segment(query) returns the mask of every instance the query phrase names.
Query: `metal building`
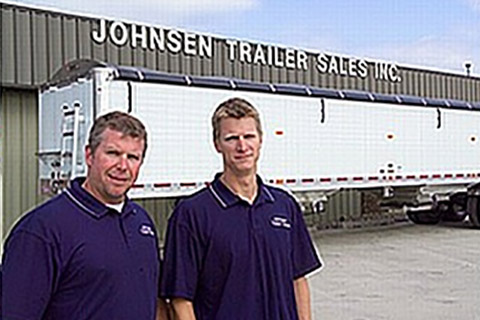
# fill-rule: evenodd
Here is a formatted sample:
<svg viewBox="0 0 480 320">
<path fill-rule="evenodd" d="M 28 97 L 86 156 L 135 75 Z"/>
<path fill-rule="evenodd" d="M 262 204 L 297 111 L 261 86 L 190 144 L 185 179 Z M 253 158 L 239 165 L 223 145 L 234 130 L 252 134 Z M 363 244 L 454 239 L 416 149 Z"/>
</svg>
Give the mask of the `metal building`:
<svg viewBox="0 0 480 320">
<path fill-rule="evenodd" d="M 235 78 L 270 83 L 295 83 L 327 88 L 363 90 L 380 93 L 403 94 L 434 98 L 465 100 L 471 102 L 480 102 L 480 78 L 466 75 L 427 70 L 398 65 L 391 62 L 370 60 L 319 52 L 311 52 L 300 49 L 234 39 L 223 38 L 187 31 L 171 29 L 97 17 L 90 17 L 1 2 L 1 77 L 0 178 L 2 182 L 0 210 L 3 224 L 0 228 L 4 237 L 15 220 L 24 212 L 44 199 L 38 183 L 38 160 L 36 156 L 38 145 L 38 95 L 40 86 L 46 82 L 66 63 L 75 59 L 92 59 L 121 65 L 141 67 L 179 74 Z M 361 194 L 357 191 L 347 191 L 336 196 L 327 209 L 327 215 L 320 217 L 311 217 L 312 221 L 324 227 L 337 227 L 346 220 L 360 221 L 359 212 L 368 213 L 362 218 L 383 221 L 373 201 L 368 200 L 375 194 Z M 162 227 L 176 199 L 152 200 L 140 201 Z"/>
</svg>

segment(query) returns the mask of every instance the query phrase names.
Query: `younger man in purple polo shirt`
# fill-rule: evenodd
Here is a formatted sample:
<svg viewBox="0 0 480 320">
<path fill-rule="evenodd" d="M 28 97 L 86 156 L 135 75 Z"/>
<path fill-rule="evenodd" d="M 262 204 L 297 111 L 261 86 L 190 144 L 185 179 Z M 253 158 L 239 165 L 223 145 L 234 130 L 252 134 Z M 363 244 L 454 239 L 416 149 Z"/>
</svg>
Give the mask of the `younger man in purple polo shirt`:
<svg viewBox="0 0 480 320">
<path fill-rule="evenodd" d="M 64 192 L 26 214 L 14 228 L 6 241 L 2 264 L 3 276 L 2 319 L 47 319 L 60 320 L 91 319 L 106 320 L 155 319 L 159 268 L 158 244 L 153 222 L 142 208 L 127 198 L 126 194 L 137 178 L 147 148 L 147 134 L 143 125 L 138 119 L 121 112 L 113 112 L 97 118 L 90 132 L 89 143 L 86 148 L 87 178 L 76 178 Z M 165 316 L 159 305 L 159 319 Z"/>
<path fill-rule="evenodd" d="M 217 151 L 222 154 L 224 169 L 215 178 L 211 185 L 179 203 L 170 219 L 167 234 L 163 272 L 161 280 L 161 295 L 172 300 L 172 306 L 178 319 L 210 320 L 214 319 L 243 320 L 247 319 L 290 320 L 311 318 L 309 287 L 305 276 L 321 266 L 303 220 L 302 214 L 296 201 L 285 191 L 265 185 L 257 174 L 257 163 L 262 143 L 262 131 L 258 111 L 248 102 L 237 97 L 222 103 L 216 110 L 212 119 L 214 144 Z"/>
</svg>

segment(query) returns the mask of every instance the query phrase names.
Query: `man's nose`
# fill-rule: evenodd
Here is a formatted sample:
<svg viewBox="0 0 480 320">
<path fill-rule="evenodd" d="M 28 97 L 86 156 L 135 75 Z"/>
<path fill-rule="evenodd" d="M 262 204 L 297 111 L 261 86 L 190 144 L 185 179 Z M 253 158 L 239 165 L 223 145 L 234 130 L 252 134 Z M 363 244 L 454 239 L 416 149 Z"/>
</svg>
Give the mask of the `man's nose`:
<svg viewBox="0 0 480 320">
<path fill-rule="evenodd" d="M 128 168 L 128 160 L 127 155 L 120 155 L 118 159 L 117 166 L 119 168 L 124 169 L 124 170 Z"/>
<path fill-rule="evenodd" d="M 237 142 L 237 149 L 238 151 L 242 151 L 246 150 L 247 144 L 247 143 L 244 137 L 242 136 L 240 136 Z"/>
</svg>

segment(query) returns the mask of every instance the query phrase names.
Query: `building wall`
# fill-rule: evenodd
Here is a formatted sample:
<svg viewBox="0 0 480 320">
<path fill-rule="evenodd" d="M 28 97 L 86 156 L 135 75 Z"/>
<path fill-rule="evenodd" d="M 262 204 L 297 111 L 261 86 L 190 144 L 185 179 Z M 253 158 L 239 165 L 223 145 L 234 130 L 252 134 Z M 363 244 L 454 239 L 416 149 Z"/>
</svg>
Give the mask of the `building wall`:
<svg viewBox="0 0 480 320">
<path fill-rule="evenodd" d="M 132 43 L 119 46 L 110 41 L 99 43 L 93 40 L 93 32 L 99 29 L 100 18 L 87 17 L 42 10 L 25 7 L 1 4 L 2 24 L 2 73 L 1 80 L 4 86 L 37 86 L 46 82 L 65 63 L 75 59 L 94 59 L 115 64 L 128 65 L 181 74 L 229 77 L 263 82 L 280 83 L 295 83 L 328 88 L 364 90 L 382 93 L 405 94 L 436 98 L 460 99 L 470 101 L 480 101 L 480 78 L 463 75 L 417 69 L 401 66 L 397 66 L 401 81 L 394 82 L 375 78 L 374 63 L 380 62 L 368 60 L 368 74 L 365 78 L 329 73 L 322 73 L 317 70 L 316 54 L 307 51 L 309 68 L 305 70 L 243 62 L 238 59 L 230 59 L 228 39 L 212 37 L 214 55 L 210 57 L 188 54 L 182 51 L 176 53 L 166 50 L 142 48 L 137 42 L 133 48 Z M 266 44 L 248 42 L 253 47 Z M 134 24 L 122 22 L 127 27 Z M 107 26 L 113 22 L 107 21 Z"/>
<path fill-rule="evenodd" d="M 24 212 L 31 208 L 42 200 L 37 190 L 38 180 L 38 159 L 36 155 L 38 148 L 38 94 L 36 90 L 22 90 L 1 88 L 1 139 L 2 148 L 1 152 L 2 162 L 2 191 L 3 235 L 5 236 L 14 221 Z"/>
</svg>

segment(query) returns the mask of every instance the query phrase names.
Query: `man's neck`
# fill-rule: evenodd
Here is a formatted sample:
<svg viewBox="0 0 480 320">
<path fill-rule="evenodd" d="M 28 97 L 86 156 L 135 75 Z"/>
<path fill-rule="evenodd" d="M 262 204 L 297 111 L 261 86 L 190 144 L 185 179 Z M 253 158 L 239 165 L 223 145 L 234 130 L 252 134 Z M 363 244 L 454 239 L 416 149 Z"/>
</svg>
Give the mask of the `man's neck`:
<svg viewBox="0 0 480 320">
<path fill-rule="evenodd" d="M 235 194 L 244 199 L 251 204 L 252 204 L 256 197 L 258 192 L 258 186 L 256 176 L 256 174 L 254 173 L 242 176 L 236 175 L 228 171 L 224 171 L 220 177 L 220 179 L 225 185 L 228 188 Z"/>
</svg>

